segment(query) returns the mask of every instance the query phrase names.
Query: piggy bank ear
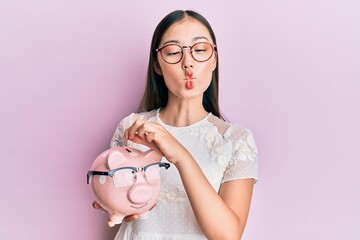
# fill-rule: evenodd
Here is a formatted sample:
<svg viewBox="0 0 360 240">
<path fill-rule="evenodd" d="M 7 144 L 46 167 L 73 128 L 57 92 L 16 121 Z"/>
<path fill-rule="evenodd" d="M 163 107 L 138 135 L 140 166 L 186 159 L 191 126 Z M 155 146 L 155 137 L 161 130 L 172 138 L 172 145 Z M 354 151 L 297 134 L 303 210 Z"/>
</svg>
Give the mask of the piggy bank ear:
<svg viewBox="0 0 360 240">
<path fill-rule="evenodd" d="M 144 158 L 150 159 L 154 161 L 155 162 L 160 162 L 162 158 L 162 155 L 161 154 L 157 152 L 152 150 L 149 150 L 145 152 L 145 154 Z"/>
<path fill-rule="evenodd" d="M 117 151 L 112 151 L 114 152 L 110 152 L 107 157 L 107 161 L 109 169 L 113 169 L 119 167 L 119 166 L 122 162 L 126 160 L 126 158 L 122 153 Z"/>
</svg>

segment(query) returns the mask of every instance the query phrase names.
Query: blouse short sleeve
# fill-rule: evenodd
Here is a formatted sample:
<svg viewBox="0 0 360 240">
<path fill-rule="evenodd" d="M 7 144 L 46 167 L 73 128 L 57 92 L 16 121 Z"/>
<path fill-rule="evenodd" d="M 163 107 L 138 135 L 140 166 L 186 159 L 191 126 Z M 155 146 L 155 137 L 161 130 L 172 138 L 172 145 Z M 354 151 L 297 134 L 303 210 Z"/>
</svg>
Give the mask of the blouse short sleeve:
<svg viewBox="0 0 360 240">
<path fill-rule="evenodd" d="M 258 164 L 257 157 L 258 153 L 253 136 L 250 130 L 245 128 L 238 125 L 233 125 L 228 128 L 224 134 L 225 138 L 232 143 L 232 152 L 230 161 L 229 161 L 223 176 L 222 183 L 227 181 L 239 179 L 252 178 L 256 181 L 258 178 Z"/>
<path fill-rule="evenodd" d="M 128 116 L 121 120 L 116 129 L 111 140 L 110 147 L 114 147 L 125 146 L 127 145 L 123 138 L 124 132 L 128 127 L 130 127 L 132 120 L 131 120 L 134 114 L 132 114 Z"/>
</svg>

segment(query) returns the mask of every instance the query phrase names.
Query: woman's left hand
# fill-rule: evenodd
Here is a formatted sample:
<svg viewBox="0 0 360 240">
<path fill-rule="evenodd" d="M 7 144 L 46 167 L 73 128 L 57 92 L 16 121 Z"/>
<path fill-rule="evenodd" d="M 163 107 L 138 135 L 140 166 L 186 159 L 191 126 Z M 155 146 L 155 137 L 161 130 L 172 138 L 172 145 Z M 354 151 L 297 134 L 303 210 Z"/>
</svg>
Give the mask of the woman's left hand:
<svg viewBox="0 0 360 240">
<path fill-rule="evenodd" d="M 176 140 L 164 127 L 157 123 L 154 123 L 141 120 L 136 120 L 124 133 L 124 140 L 130 140 L 136 143 L 145 145 L 154 150 L 164 155 L 169 162 L 175 164 L 186 154 L 190 155 L 190 154 L 183 145 Z"/>
</svg>

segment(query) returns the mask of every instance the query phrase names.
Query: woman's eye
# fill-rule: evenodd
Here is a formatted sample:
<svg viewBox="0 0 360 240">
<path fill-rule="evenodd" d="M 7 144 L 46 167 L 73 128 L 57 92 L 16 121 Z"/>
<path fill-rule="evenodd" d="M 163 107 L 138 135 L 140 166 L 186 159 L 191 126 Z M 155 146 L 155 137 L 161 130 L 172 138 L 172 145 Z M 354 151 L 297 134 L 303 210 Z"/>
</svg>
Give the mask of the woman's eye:
<svg viewBox="0 0 360 240">
<path fill-rule="evenodd" d="M 166 55 L 169 56 L 175 56 L 181 54 L 181 52 L 177 51 L 175 52 L 166 52 Z"/>
<path fill-rule="evenodd" d="M 197 48 L 199 49 L 194 49 L 194 53 L 198 55 L 205 54 L 207 54 L 208 50 L 207 48 Z"/>
</svg>

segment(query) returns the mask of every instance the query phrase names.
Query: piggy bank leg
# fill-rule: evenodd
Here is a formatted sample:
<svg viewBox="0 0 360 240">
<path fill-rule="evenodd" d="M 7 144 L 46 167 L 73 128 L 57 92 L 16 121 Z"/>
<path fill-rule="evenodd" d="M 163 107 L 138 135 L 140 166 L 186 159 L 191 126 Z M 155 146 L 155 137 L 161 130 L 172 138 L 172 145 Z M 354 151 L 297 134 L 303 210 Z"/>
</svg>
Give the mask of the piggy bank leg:
<svg viewBox="0 0 360 240">
<path fill-rule="evenodd" d="M 139 219 L 144 219 L 148 218 L 149 212 L 150 211 L 146 211 L 146 212 L 139 214 Z"/>
<path fill-rule="evenodd" d="M 125 216 L 123 215 L 109 215 L 109 219 L 108 223 L 109 227 L 113 227 L 117 224 L 123 223 L 122 222 L 122 221 Z"/>
</svg>

